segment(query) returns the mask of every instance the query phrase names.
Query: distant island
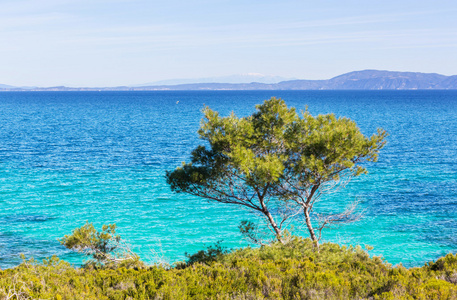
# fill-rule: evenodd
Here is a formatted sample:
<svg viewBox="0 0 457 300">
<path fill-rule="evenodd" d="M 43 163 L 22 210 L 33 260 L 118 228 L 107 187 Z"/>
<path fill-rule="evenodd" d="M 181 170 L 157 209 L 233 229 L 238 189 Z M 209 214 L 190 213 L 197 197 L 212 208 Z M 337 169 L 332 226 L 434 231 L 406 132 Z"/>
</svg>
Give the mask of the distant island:
<svg viewBox="0 0 457 300">
<path fill-rule="evenodd" d="M 0 91 L 155 91 L 178 90 L 453 90 L 457 89 L 457 75 L 449 76 L 433 73 L 405 72 L 400 72 L 373 70 L 364 70 L 343 74 L 327 80 L 289 80 L 276 83 L 261 83 L 257 82 L 245 83 L 193 83 L 170 85 L 121 86 L 117 87 L 102 87 L 98 88 L 78 87 L 75 88 L 62 86 L 52 87 L 17 87 L 0 84 Z"/>
</svg>

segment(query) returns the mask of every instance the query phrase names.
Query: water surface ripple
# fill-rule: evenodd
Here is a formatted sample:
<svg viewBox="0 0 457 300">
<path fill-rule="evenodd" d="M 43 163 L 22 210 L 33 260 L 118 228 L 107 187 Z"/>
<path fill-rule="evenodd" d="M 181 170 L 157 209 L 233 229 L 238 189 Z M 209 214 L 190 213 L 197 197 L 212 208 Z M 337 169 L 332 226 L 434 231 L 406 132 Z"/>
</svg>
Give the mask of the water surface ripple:
<svg viewBox="0 0 457 300">
<path fill-rule="evenodd" d="M 339 116 L 346 116 L 356 121 L 363 132 L 370 135 L 380 126 L 389 132 L 388 145 L 383 149 L 378 163 L 368 165 L 369 174 L 352 181 L 345 189 L 326 198 L 327 202 L 321 206 L 322 210 L 343 208 L 350 201 L 358 199 L 366 214 L 360 222 L 324 233 L 327 240 L 347 244 L 366 244 L 374 246 L 373 255 L 383 255 L 389 263 L 417 266 L 457 249 L 457 91 L 197 91 L 185 92 L 0 92 L 0 268 L 10 267 L 20 263 L 19 253 L 39 259 L 55 254 L 76 264 L 81 263 L 81 257 L 65 250 L 56 240 L 88 220 L 97 225 L 116 222 L 120 232 L 146 262 L 163 259 L 173 262 L 184 258 L 184 252 L 193 252 L 220 240 L 228 247 L 244 246 L 237 229 L 240 220 L 253 218 L 248 212 L 232 206 L 208 202 L 194 197 L 172 194 L 165 181 L 164 174 L 188 159 L 190 151 L 200 143 L 196 134 L 201 118 L 201 109 L 205 104 L 227 116 L 232 110 L 239 116 L 251 114 L 255 105 L 272 96 L 284 98 L 288 105 L 303 109 L 307 106 L 312 114 L 332 112 Z"/>
</svg>

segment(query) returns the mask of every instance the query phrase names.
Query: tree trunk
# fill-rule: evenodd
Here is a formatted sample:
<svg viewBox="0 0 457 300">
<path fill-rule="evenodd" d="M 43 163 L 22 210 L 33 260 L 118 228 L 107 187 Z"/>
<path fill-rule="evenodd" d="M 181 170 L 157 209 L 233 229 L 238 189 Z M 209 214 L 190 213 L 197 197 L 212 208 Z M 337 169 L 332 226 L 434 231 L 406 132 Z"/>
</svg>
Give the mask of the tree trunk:
<svg viewBox="0 0 457 300">
<path fill-rule="evenodd" d="M 315 235 L 314 230 L 311 223 L 309 212 L 309 207 L 305 207 L 307 208 L 304 208 L 304 212 L 306 224 L 310 234 L 311 239 L 313 242 L 314 246 L 319 254 L 319 242 Z"/>
<path fill-rule="evenodd" d="M 274 230 L 277 239 L 280 243 L 284 245 L 285 243 L 282 237 L 282 233 L 280 229 L 277 225 L 273 217 L 267 208 L 264 202 L 264 196 L 266 193 L 266 189 L 262 194 L 257 190 L 258 199 L 262 209 L 262 213 L 266 216 L 271 226 Z"/>
<path fill-rule="evenodd" d="M 278 227 L 269 211 L 265 209 L 264 212 L 263 212 L 268 219 L 275 232 L 277 240 L 282 244 L 284 245 L 285 243 L 282 237 L 282 233 L 280 229 Z"/>
</svg>

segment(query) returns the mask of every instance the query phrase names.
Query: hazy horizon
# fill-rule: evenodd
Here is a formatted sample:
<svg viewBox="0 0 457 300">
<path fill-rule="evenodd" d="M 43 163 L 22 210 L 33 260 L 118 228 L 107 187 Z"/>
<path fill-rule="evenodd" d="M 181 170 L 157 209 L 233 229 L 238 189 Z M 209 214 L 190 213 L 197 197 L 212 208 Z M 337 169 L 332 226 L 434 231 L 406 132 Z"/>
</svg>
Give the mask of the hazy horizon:
<svg viewBox="0 0 457 300">
<path fill-rule="evenodd" d="M 265 75 L 257 73 L 243 74 L 236 74 L 216 77 L 194 78 L 180 78 L 161 80 L 160 81 L 144 83 L 128 85 L 123 84 L 115 86 L 99 86 L 95 87 L 89 86 L 62 85 L 48 86 L 39 86 L 35 85 L 23 86 L 14 86 L 0 83 L 0 89 L 4 88 L 8 89 L 10 88 L 14 89 L 18 88 L 27 90 L 36 88 L 41 89 L 64 87 L 65 88 L 85 88 L 94 89 L 101 88 L 106 89 L 124 87 L 135 88 L 153 86 L 175 86 L 191 84 L 191 85 L 219 83 L 220 84 L 248 84 L 252 83 L 271 84 L 276 84 L 281 82 L 300 81 L 326 81 L 338 77 L 355 73 L 359 73 L 361 75 L 366 72 L 370 72 L 381 73 L 380 77 L 383 72 L 394 73 L 408 73 L 434 75 L 454 76 L 456 75 L 449 75 L 439 74 L 435 72 L 430 73 L 403 71 L 379 70 L 370 70 L 355 70 L 342 74 L 338 74 L 331 78 L 324 78 L 311 80 L 306 78 L 288 78 L 271 75 Z"/>
</svg>

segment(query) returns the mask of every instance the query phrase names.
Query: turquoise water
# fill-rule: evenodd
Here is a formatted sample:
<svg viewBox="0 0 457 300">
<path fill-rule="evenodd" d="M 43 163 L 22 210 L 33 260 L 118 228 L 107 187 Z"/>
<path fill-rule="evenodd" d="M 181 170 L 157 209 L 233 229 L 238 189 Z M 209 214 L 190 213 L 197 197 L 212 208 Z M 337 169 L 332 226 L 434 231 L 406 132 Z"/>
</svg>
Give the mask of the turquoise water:
<svg viewBox="0 0 457 300">
<path fill-rule="evenodd" d="M 359 200 L 365 213 L 359 222 L 323 233 L 326 240 L 348 244 L 366 244 L 374 246 L 373 255 L 381 255 L 390 263 L 417 266 L 457 249 L 457 91 L 212 91 L 190 92 L 39 92 L 0 93 L 0 268 L 18 265 L 20 252 L 38 259 L 55 254 L 76 264 L 82 261 L 81 257 L 64 249 L 57 240 L 88 220 L 96 225 L 116 223 L 122 236 L 129 241 L 144 260 L 151 262 L 159 259 L 171 262 L 183 259 L 185 252 L 193 252 L 221 240 L 226 247 L 240 247 L 246 245 L 236 229 L 240 220 L 254 218 L 249 212 L 234 206 L 208 202 L 194 197 L 172 194 L 165 181 L 164 174 L 188 159 L 190 151 L 200 143 L 196 134 L 201 117 L 201 108 L 205 104 L 225 115 L 233 110 L 239 116 L 251 114 L 255 105 L 272 96 L 284 98 L 287 104 L 302 109 L 307 105 L 312 114 L 333 112 L 339 116 L 346 116 L 356 121 L 364 133 L 370 135 L 379 127 L 386 129 L 390 135 L 377 163 L 368 165 L 369 174 L 355 179 L 344 189 L 328 197 L 321 209 L 341 209 L 352 200 Z M 301 233 L 298 225 L 296 233 Z"/>
</svg>

